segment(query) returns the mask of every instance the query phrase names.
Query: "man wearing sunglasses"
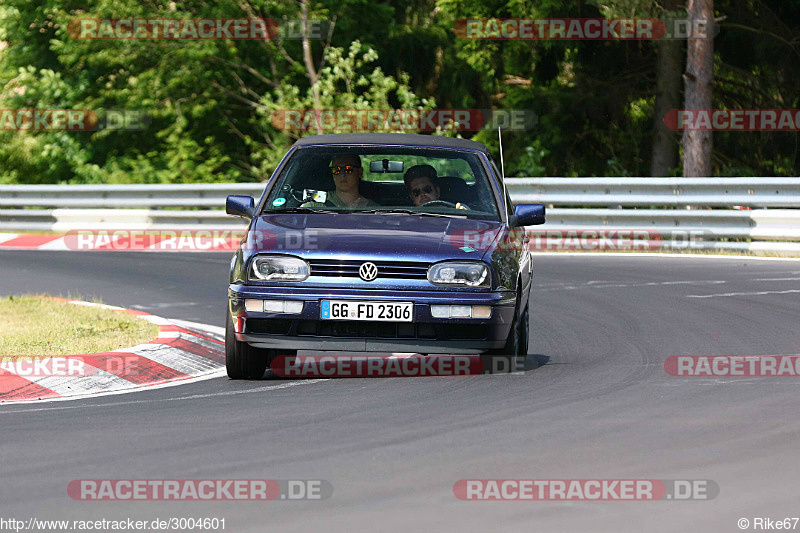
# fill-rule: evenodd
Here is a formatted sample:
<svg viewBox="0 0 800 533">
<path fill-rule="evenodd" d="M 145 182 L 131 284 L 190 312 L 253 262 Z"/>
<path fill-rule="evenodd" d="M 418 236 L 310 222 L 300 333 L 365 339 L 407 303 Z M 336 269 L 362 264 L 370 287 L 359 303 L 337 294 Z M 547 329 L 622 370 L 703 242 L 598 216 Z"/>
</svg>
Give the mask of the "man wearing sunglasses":
<svg viewBox="0 0 800 533">
<path fill-rule="evenodd" d="M 440 188 L 438 184 L 438 176 L 434 167 L 426 164 L 412 166 L 405 174 L 404 179 L 410 198 L 417 207 L 432 202 L 441 202 L 440 197 Z M 470 209 L 465 205 L 457 202 L 454 206 L 458 209 Z M 451 203 L 447 203 L 452 207 Z"/>
<path fill-rule="evenodd" d="M 359 191 L 359 186 L 363 172 L 359 156 L 352 154 L 346 154 L 333 157 L 331 163 L 331 170 L 335 186 L 335 191 L 328 191 L 326 202 L 307 202 L 301 205 L 305 207 L 323 207 L 327 205 L 338 207 L 361 207 L 378 206 L 376 202 L 362 196 Z"/>
</svg>

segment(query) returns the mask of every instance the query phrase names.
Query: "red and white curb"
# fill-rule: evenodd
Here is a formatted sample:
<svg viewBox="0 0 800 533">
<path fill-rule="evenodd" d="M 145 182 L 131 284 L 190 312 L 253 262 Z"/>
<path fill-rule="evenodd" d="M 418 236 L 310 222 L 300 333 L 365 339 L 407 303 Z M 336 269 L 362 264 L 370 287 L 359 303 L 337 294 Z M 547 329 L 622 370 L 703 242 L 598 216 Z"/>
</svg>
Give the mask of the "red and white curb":
<svg viewBox="0 0 800 533">
<path fill-rule="evenodd" d="M 130 313 L 159 327 L 159 335 L 148 343 L 109 352 L 40 358 L 24 361 L 13 360 L 0 362 L 0 403 L 11 403 L 68 400 L 138 391 L 225 376 L 224 336 L 222 328 L 162 318 L 145 312 L 86 302 L 69 301 L 74 304 L 100 307 Z"/>
</svg>

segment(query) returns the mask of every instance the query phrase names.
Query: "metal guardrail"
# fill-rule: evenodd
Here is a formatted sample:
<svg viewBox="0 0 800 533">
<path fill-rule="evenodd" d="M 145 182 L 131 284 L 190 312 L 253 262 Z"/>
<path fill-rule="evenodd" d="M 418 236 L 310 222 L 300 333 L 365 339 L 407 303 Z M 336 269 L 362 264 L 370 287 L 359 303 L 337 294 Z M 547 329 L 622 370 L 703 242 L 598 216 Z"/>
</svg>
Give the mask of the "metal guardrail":
<svg viewBox="0 0 800 533">
<path fill-rule="evenodd" d="M 225 197 L 231 193 L 259 197 L 263 191 L 266 184 L 214 183 L 216 184 L 118 185 L 0 185 L 0 208 L 9 207 L 99 208 L 182 207 L 198 207 L 215 208 L 224 207 Z"/>
<path fill-rule="evenodd" d="M 512 198 L 516 203 L 545 203 L 548 207 L 546 224 L 536 229 L 559 231 L 580 230 L 622 231 L 633 229 L 645 230 L 664 235 L 692 232 L 716 243 L 719 248 L 800 252 L 800 208 L 800 199 L 800 178 L 607 178 L 508 178 L 507 185 Z M 0 185 L 0 231 L 66 231 L 78 229 L 201 229 L 205 228 L 242 229 L 244 222 L 228 216 L 222 210 L 227 194 L 240 194 L 260 197 L 265 184 L 250 184 L 102 185 Z M 757 209 L 736 210 L 733 205 Z"/>
<path fill-rule="evenodd" d="M 800 207 L 800 178 L 749 177 L 745 178 L 603 178 L 513 178 L 507 180 L 508 189 L 517 202 L 578 206 L 661 206 L 674 207 L 697 206 L 717 207 L 738 206 L 776 208 Z"/>
<path fill-rule="evenodd" d="M 591 178 L 508 178 L 506 182 L 510 194 L 516 202 L 537 203 L 564 206 L 652 206 L 681 207 L 689 205 L 715 207 L 738 206 L 776 208 L 800 207 L 800 178 L 775 178 L 767 177 L 745 178 L 617 178 L 613 177 Z M 25 206 L 75 208 L 164 207 L 218 207 L 224 205 L 225 196 L 232 193 L 259 197 L 264 188 L 264 183 L 215 184 L 131 185 L 0 185 L 0 208 Z"/>
<path fill-rule="evenodd" d="M 616 209 L 579 209 L 555 208 L 547 211 L 547 223 L 543 228 L 598 229 L 619 231 L 632 228 L 665 234 L 693 232 L 717 239 L 742 239 L 765 240 L 800 241 L 800 210 L 740 210 Z"/>
</svg>

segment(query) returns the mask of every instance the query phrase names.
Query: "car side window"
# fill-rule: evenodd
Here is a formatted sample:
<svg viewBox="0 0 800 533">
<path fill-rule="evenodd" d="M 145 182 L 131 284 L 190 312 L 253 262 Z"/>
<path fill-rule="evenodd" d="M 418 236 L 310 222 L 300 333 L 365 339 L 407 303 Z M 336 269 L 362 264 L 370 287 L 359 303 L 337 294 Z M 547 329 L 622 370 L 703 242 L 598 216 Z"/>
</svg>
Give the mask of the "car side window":
<svg viewBox="0 0 800 533">
<path fill-rule="evenodd" d="M 514 214 L 514 206 L 512 202 L 508 193 L 507 189 L 505 189 L 505 195 L 506 211 L 509 217 Z M 493 159 L 490 159 L 490 163 L 493 170 L 495 174 L 498 178 L 500 182 L 501 188 L 503 185 L 504 179 L 501 172 L 497 167 Z"/>
</svg>

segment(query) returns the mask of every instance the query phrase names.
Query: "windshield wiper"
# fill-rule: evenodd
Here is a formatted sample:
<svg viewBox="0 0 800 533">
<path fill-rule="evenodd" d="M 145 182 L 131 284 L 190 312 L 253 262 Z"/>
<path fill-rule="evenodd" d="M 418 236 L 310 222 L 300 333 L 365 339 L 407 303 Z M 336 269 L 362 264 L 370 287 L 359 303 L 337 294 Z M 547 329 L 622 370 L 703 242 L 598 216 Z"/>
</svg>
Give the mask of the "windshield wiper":
<svg viewBox="0 0 800 533">
<path fill-rule="evenodd" d="M 260 214 L 263 215 L 301 213 L 316 213 L 339 214 L 402 214 L 431 217 L 458 218 L 462 217 L 466 218 L 468 213 L 460 214 L 454 214 L 434 213 L 403 208 L 391 209 L 357 209 L 353 210 L 341 209 L 336 210 L 325 208 L 303 207 L 298 207 L 293 208 L 265 211 Z"/>
<path fill-rule="evenodd" d="M 385 214 L 404 214 L 421 216 L 438 217 L 452 218 L 461 216 L 466 217 L 467 215 L 456 214 L 434 213 L 422 211 L 417 211 L 410 209 L 398 208 L 396 209 L 372 209 L 353 211 L 351 212 L 356 213 Z"/>
</svg>

